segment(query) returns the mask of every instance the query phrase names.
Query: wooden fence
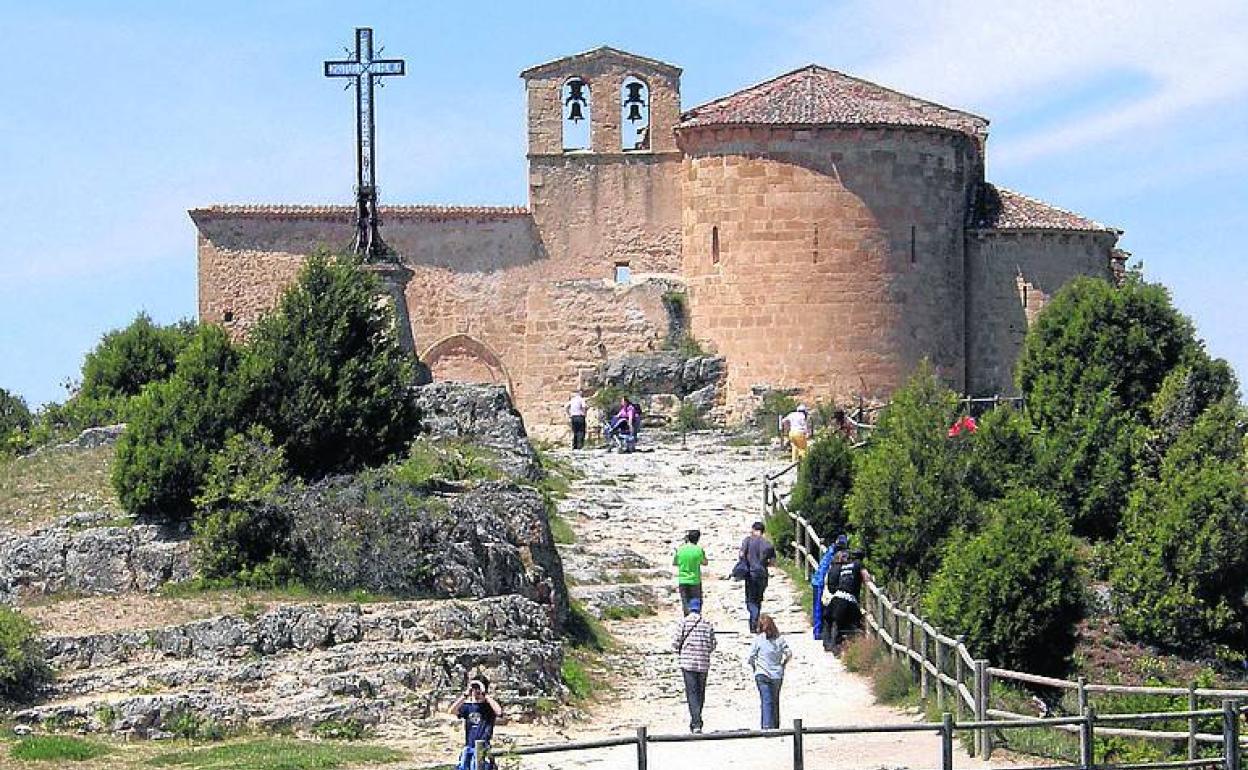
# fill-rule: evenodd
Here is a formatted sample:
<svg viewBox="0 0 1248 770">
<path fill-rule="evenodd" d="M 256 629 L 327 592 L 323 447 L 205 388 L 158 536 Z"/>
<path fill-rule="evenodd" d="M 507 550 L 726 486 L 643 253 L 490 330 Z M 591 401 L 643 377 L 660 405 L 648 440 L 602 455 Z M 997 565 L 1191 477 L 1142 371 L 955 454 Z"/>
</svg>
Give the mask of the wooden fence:
<svg viewBox="0 0 1248 770">
<path fill-rule="evenodd" d="M 1239 723 L 1245 711 L 1243 706 L 1227 699 L 1219 709 L 1151 714 L 1097 714 L 1091 709 L 1081 716 L 968 721 L 960 722 L 947 710 L 939 722 L 908 723 L 880 725 L 805 726 L 800 718 L 793 720 L 792 728 L 724 731 L 699 734 L 651 734 L 645 726 L 638 727 L 635 734 L 585 741 L 515 747 L 499 747 L 494 754 L 506 762 L 507 758 L 559 753 L 592 751 L 622 747 L 635 747 L 637 770 L 649 770 L 651 745 L 750 739 L 790 739 L 793 770 L 805 770 L 805 739 L 809 736 L 885 733 L 937 733 L 940 737 L 940 770 L 954 770 L 954 743 L 959 731 L 971 731 L 977 736 L 997 731 L 1043 727 L 1071 730 L 1079 734 L 1079 763 L 1060 767 L 1065 770 L 1149 770 L 1167 768 L 1207 768 L 1221 770 L 1242 770 Z M 1094 753 L 1096 736 L 1113 729 L 1102 725 L 1154 721 L 1174 718 L 1220 718 L 1223 726 L 1222 753 L 1218 756 L 1166 762 L 1109 764 L 1096 764 Z M 475 757 L 485 757 L 488 748 L 481 742 L 475 745 Z"/>
<path fill-rule="evenodd" d="M 980 725 L 1012 723 L 1051 728 L 1079 734 L 1083 752 L 1085 722 L 1089 731 L 1096 720 L 1119 724 L 1135 721 L 1145 724 L 1186 720 L 1186 731 L 1140 729 L 1135 727 L 1101 727 L 1099 735 L 1165 741 L 1187 741 L 1187 764 L 1170 764 L 1177 767 L 1203 763 L 1199 756 L 1199 744 L 1224 744 L 1228 738 L 1225 726 L 1222 734 L 1199 732 L 1200 719 L 1220 712 L 1199 711 L 1201 701 L 1222 700 L 1224 708 L 1243 710 L 1243 704 L 1248 702 L 1248 690 L 1189 687 L 1155 687 L 1089 683 L 1082 677 L 1075 681 L 1053 678 L 991 666 L 987 660 L 975 658 L 961 637 L 947 635 L 917 614 L 912 608 L 900 606 L 876 584 L 866 585 L 862 610 L 866 631 L 874 636 L 894 655 L 907 661 L 918 682 L 921 698 L 934 698 L 938 710 L 944 711 L 951 703 L 956 721 L 967 712 Z M 1080 715 L 1053 721 L 990 707 L 994 682 L 1014 682 L 1076 692 Z M 816 569 L 826 546 L 807 521 L 788 506 L 788 492 L 781 490 L 779 481 L 795 471 L 794 463 L 764 477 L 763 500 L 765 517 L 785 516 L 793 522 L 793 540 L 787 544 L 806 581 Z M 1089 696 L 1095 693 L 1187 697 L 1188 711 L 1097 716 Z M 993 750 L 993 728 L 976 729 L 972 753 L 989 759 Z M 1236 733 L 1234 740 L 1238 752 L 1241 740 Z M 1230 754 L 1223 754 L 1230 769 Z M 994 718 L 1004 722 L 989 723 Z"/>
</svg>

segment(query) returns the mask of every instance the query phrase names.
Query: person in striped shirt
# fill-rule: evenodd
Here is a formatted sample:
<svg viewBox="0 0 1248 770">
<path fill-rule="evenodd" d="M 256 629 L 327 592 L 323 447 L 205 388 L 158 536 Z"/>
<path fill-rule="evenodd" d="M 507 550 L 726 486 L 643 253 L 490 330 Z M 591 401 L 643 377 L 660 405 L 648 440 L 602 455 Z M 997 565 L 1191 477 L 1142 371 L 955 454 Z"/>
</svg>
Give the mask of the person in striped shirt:
<svg viewBox="0 0 1248 770">
<path fill-rule="evenodd" d="M 688 603 L 688 610 L 672 639 L 672 649 L 677 653 L 685 687 L 687 702 L 690 714 L 690 732 L 701 733 L 703 725 L 702 715 L 711 656 L 716 646 L 713 625 L 701 616 L 702 602 L 701 598 L 691 598 Z"/>
</svg>

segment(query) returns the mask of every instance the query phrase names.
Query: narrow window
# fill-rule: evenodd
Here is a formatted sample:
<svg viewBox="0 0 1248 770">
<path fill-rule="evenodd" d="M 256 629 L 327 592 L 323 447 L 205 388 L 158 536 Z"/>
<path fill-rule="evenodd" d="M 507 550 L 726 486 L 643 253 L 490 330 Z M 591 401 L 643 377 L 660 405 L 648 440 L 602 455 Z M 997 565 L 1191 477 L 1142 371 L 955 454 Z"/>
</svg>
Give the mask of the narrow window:
<svg viewBox="0 0 1248 770">
<path fill-rule="evenodd" d="M 819 228 L 817 224 L 814 227 L 813 241 L 812 260 L 816 265 L 819 261 Z"/>
<path fill-rule="evenodd" d="M 650 145 L 649 133 L 650 125 L 650 99 L 647 83 L 634 76 L 628 76 L 623 81 L 621 87 L 621 108 L 620 125 L 621 147 L 622 151 L 633 151 L 648 150 Z"/>
<path fill-rule="evenodd" d="M 590 85 L 581 77 L 573 77 L 566 81 L 560 91 L 562 123 L 562 146 L 565 151 L 583 151 L 591 149 L 591 122 L 592 103 Z"/>
<path fill-rule="evenodd" d="M 910 264 L 916 264 L 917 260 L 916 246 L 917 234 L 917 228 L 913 224 L 910 229 Z"/>
<path fill-rule="evenodd" d="M 615 267 L 614 276 L 616 285 L 621 285 L 630 283 L 631 275 L 631 270 L 628 262 L 616 262 Z"/>
<path fill-rule="evenodd" d="M 711 250 L 712 264 L 720 264 L 720 250 L 719 231 L 717 226 L 713 226 L 711 237 Z"/>
<path fill-rule="evenodd" d="M 223 315 L 223 321 L 228 324 L 234 320 L 234 313 L 230 310 L 226 310 Z"/>
<path fill-rule="evenodd" d="M 1022 304 L 1023 308 L 1027 308 L 1029 299 L 1029 287 L 1024 283 L 1021 288 L 1021 294 Z"/>
</svg>

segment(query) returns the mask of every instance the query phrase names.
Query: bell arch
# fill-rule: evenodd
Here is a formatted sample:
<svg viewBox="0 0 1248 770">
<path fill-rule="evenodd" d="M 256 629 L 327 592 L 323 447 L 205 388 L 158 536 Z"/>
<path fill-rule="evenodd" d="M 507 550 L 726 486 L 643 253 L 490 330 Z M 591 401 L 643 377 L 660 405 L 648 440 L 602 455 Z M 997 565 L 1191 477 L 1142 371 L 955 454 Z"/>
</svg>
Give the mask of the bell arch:
<svg viewBox="0 0 1248 770">
<path fill-rule="evenodd" d="M 593 102 L 591 86 L 586 78 L 579 76 L 572 76 L 564 81 L 559 91 L 561 108 L 562 148 L 565 152 L 592 151 L 592 122 Z"/>
<path fill-rule="evenodd" d="M 514 392 L 511 379 L 500 357 L 485 343 L 465 334 L 454 334 L 437 341 L 425 349 L 419 359 L 429 367 L 433 381 L 451 381 L 503 385 L 509 393 Z"/>
<path fill-rule="evenodd" d="M 646 80 L 635 74 L 629 74 L 622 80 L 620 88 L 620 139 L 622 152 L 650 150 L 650 87 Z"/>
</svg>

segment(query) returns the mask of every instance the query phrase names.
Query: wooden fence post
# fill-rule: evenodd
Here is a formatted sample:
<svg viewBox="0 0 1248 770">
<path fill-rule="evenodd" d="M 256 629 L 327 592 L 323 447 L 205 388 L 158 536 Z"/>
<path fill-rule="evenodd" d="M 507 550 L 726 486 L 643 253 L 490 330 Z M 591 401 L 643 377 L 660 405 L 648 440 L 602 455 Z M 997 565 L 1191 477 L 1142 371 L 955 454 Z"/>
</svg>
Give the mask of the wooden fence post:
<svg viewBox="0 0 1248 770">
<path fill-rule="evenodd" d="M 801 532 L 802 553 L 795 554 L 795 558 L 800 558 L 802 567 L 803 579 L 808 583 L 810 576 L 810 569 L 806 554 L 810 553 L 810 548 L 811 544 L 808 529 L 804 522 L 800 522 Z"/>
<path fill-rule="evenodd" d="M 1188 721 L 1188 729 L 1187 756 L 1189 760 L 1196 760 L 1198 753 L 1198 747 L 1196 739 L 1196 735 L 1198 731 L 1198 721 L 1196 717 L 1191 717 Z M 1188 710 L 1193 711 L 1197 710 L 1199 702 L 1196 693 L 1196 684 L 1194 681 L 1189 684 L 1188 703 Z"/>
<path fill-rule="evenodd" d="M 928 646 L 929 638 L 925 626 L 920 622 L 919 627 L 920 661 L 920 697 L 926 701 L 929 697 L 929 676 L 927 666 L 929 659 Z"/>
<path fill-rule="evenodd" d="M 957 643 L 953 650 L 955 661 L 955 671 L 954 675 L 955 681 L 954 695 L 955 705 L 955 718 L 961 721 L 964 709 L 964 703 L 961 691 L 961 686 L 964 682 L 965 676 L 965 670 L 963 654 L 965 635 L 957 635 L 956 638 Z"/>
<path fill-rule="evenodd" d="M 1080 767 L 1086 770 L 1091 770 L 1094 766 L 1094 727 L 1095 713 L 1092 707 L 1088 705 L 1083 714 L 1084 720 L 1080 725 Z"/>
<path fill-rule="evenodd" d="M 804 759 L 802 719 L 798 718 L 793 720 L 793 770 L 804 770 Z"/>
<path fill-rule="evenodd" d="M 1088 693 L 1086 687 L 1087 682 L 1084 676 L 1077 677 L 1077 700 L 1078 710 L 1081 715 L 1086 713 L 1089 704 L 1088 697 Z"/>
<path fill-rule="evenodd" d="M 1232 700 L 1223 700 L 1223 734 L 1225 765 L 1225 770 L 1240 770 L 1241 765 L 1240 760 L 1238 713 L 1236 701 Z"/>
<path fill-rule="evenodd" d="M 974 666 L 975 720 L 980 723 L 987 720 L 987 660 L 977 659 Z M 988 759 L 989 743 L 987 731 L 981 728 L 976 730 L 975 741 L 978 756 L 982 759 Z"/>
<path fill-rule="evenodd" d="M 937 708 L 942 711 L 944 710 L 945 692 L 945 685 L 943 679 L 945 675 L 946 659 L 945 646 L 941 639 L 941 632 L 939 628 L 935 628 L 936 633 L 935 648 L 935 663 L 937 671 L 936 685 L 936 692 Z"/>
<path fill-rule="evenodd" d="M 953 753 L 954 725 L 953 716 L 948 712 L 943 712 L 942 717 L 942 724 L 941 737 L 942 741 L 941 764 L 941 770 L 953 770 Z"/>
<path fill-rule="evenodd" d="M 637 764 L 638 770 L 648 770 L 647 741 L 647 727 L 643 725 L 637 728 Z"/>
<path fill-rule="evenodd" d="M 471 767 L 475 770 L 482 769 L 486 767 L 485 759 L 486 745 L 484 740 L 475 740 L 473 748 L 473 757 Z"/>
</svg>

